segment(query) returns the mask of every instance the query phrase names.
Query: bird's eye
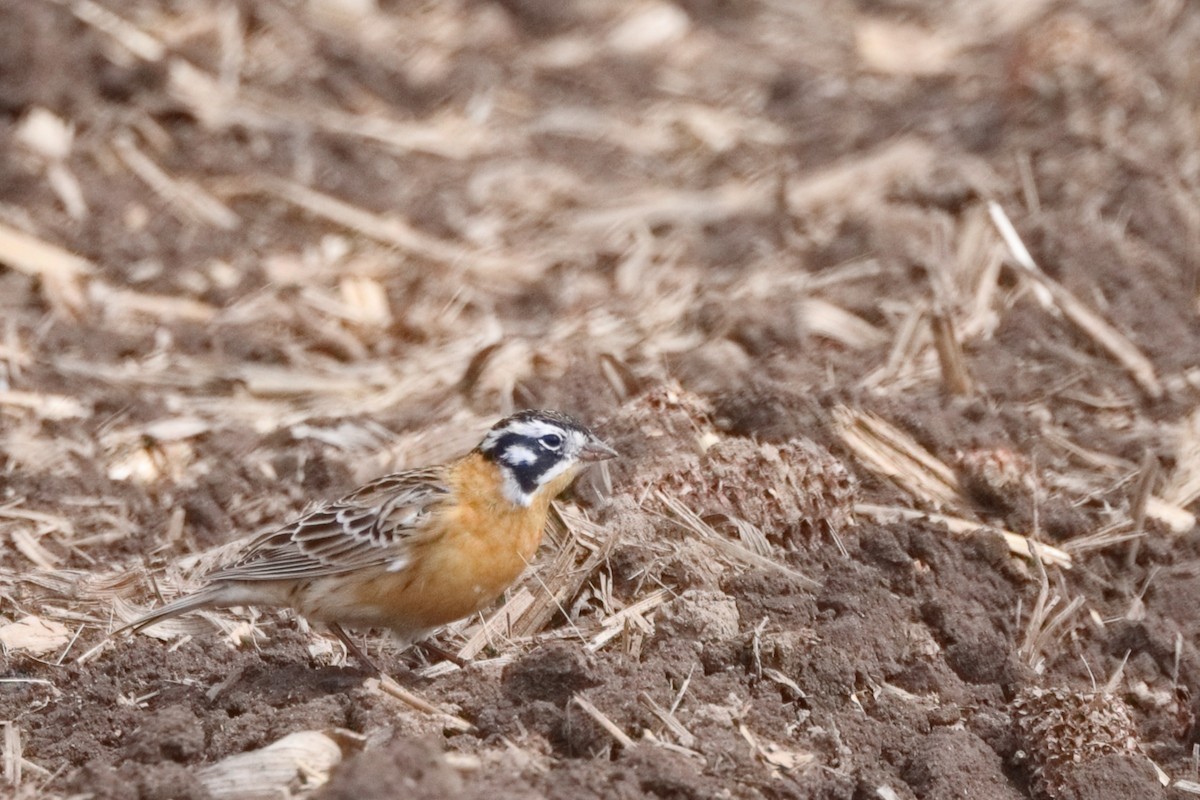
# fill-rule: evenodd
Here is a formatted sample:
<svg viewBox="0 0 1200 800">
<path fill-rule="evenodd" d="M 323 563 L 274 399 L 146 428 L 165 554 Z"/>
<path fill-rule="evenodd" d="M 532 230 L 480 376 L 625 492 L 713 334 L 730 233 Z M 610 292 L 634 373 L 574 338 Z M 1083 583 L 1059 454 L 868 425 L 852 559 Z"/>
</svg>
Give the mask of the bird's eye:
<svg viewBox="0 0 1200 800">
<path fill-rule="evenodd" d="M 563 441 L 561 435 L 551 433 L 543 436 L 539 439 L 539 443 L 545 448 L 552 451 L 556 451 L 560 449 Z"/>
</svg>

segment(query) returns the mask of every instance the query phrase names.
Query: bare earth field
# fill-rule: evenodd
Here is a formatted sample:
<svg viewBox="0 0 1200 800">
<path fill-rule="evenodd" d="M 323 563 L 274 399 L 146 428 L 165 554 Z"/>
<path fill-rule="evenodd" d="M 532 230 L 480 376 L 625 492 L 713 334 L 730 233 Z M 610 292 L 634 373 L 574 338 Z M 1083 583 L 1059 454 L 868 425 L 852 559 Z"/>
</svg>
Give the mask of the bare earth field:
<svg viewBox="0 0 1200 800">
<path fill-rule="evenodd" d="M 446 0 L 0 0 L 0 792 L 19 798 L 597 798 L 1050 799 L 1183 798 L 1200 795 L 1200 527 L 1200 6 L 1180 0 L 951 0 L 677 0 Z M 576 412 L 623 453 L 608 471 L 589 473 L 563 501 L 538 561 L 500 607 L 439 634 L 434 643 L 467 659 L 464 669 L 360 631 L 392 678 L 374 679 L 331 638 L 284 611 L 240 609 L 190 615 L 131 638 L 106 635 L 228 556 L 227 545 L 386 472 L 458 456 L 504 413 L 533 405 Z"/>
</svg>

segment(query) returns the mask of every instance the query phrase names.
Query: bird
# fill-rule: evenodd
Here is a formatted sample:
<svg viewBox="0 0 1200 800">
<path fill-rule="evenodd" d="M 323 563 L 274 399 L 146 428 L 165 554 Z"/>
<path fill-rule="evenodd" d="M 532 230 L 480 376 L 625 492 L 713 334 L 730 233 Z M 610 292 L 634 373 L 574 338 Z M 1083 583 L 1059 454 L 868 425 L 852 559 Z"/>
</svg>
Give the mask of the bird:
<svg viewBox="0 0 1200 800">
<path fill-rule="evenodd" d="M 246 540 L 233 561 L 206 574 L 201 588 L 152 611 L 113 632 L 135 631 L 201 608 L 239 606 L 290 607 L 307 619 L 325 624 L 346 646 L 347 650 L 371 669 L 378 669 L 354 643 L 343 627 L 389 629 L 403 646 L 415 643 L 443 626 L 488 607 L 520 576 L 540 546 L 551 503 L 589 463 L 614 458 L 619 454 L 579 421 L 558 411 L 524 410 L 499 420 L 470 453 L 438 466 L 411 469 L 379 477 L 332 503 L 315 507 L 284 526 Z"/>
</svg>

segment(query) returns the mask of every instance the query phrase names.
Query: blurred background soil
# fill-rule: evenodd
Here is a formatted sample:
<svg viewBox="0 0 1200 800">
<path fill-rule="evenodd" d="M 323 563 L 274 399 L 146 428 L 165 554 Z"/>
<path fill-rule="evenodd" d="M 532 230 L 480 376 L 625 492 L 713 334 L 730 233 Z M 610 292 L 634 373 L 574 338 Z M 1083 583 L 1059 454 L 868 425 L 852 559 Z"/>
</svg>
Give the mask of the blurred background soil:
<svg viewBox="0 0 1200 800">
<path fill-rule="evenodd" d="M 0 0 L 0 702 L 5 790 L 18 797 L 623 798 L 1183 798 L 1199 794 L 1195 688 L 1200 679 L 1200 130 L 1200 7 L 1185 0 L 972 0 L 928 4 L 911 0 L 446 0 Z M 531 574 L 496 611 L 441 633 L 437 644 L 470 659 L 465 669 L 365 637 L 403 689 L 373 679 L 330 641 L 284 611 L 218 611 L 113 642 L 106 634 L 222 559 L 221 547 L 386 472 L 458 456 L 500 415 L 534 405 L 578 413 L 623 452 L 612 470 L 580 481 Z"/>
</svg>

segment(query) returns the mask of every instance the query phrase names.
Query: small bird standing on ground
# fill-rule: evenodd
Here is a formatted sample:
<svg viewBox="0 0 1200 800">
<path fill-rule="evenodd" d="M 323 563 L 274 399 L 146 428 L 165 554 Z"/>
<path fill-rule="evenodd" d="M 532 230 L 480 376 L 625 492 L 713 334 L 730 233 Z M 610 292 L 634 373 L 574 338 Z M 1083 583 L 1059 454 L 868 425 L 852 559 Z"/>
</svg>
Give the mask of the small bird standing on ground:
<svg viewBox="0 0 1200 800">
<path fill-rule="evenodd" d="M 308 619 L 326 623 L 353 654 L 369 666 L 374 666 L 350 639 L 341 626 L 387 628 L 408 645 L 434 630 L 489 606 L 517 578 L 533 558 L 543 538 L 550 502 L 565 489 L 588 462 L 610 459 L 618 454 L 587 428 L 565 414 L 549 411 L 523 411 L 499 421 L 472 452 L 446 465 L 408 470 L 379 478 L 334 503 L 312 510 L 288 525 L 250 540 L 236 562 L 208 573 L 206 586 L 138 619 L 120 630 L 136 630 L 199 608 L 250 605 L 291 607 Z"/>
</svg>

